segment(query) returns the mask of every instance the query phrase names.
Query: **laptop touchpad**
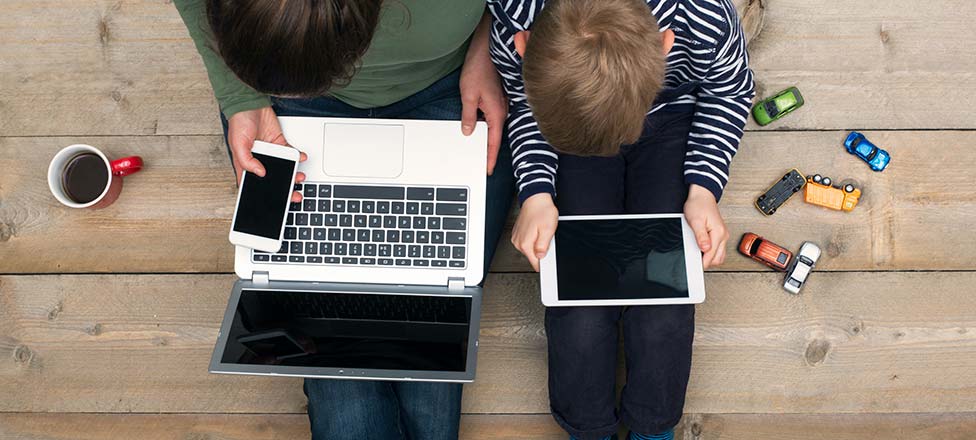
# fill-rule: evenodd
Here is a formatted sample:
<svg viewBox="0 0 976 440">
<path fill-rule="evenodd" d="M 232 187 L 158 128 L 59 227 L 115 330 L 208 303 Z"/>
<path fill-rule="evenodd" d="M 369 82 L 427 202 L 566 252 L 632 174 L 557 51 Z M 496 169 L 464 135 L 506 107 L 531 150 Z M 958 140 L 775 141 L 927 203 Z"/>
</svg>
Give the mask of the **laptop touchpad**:
<svg viewBox="0 0 976 440">
<path fill-rule="evenodd" d="M 326 123 L 324 131 L 323 171 L 329 176 L 338 177 L 367 177 L 394 178 L 399 176 L 403 170 L 404 126 L 397 124 L 360 124 Z"/>
</svg>

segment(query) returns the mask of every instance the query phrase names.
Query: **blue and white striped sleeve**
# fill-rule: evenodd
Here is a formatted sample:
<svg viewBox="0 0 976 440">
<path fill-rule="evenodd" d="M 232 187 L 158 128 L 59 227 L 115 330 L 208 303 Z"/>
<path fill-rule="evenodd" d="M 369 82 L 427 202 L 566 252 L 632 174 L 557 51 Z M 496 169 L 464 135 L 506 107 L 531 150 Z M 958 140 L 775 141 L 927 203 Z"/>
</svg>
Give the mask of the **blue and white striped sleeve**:
<svg viewBox="0 0 976 440">
<path fill-rule="evenodd" d="M 709 189 L 719 201 L 728 179 L 730 163 L 738 148 L 754 94 L 753 74 L 749 68 L 745 40 L 734 7 L 729 1 L 723 1 L 724 7 L 725 40 L 716 43 L 715 56 L 701 85 L 689 138 L 684 167 L 685 184 L 696 184 Z"/>
<path fill-rule="evenodd" d="M 555 194 L 555 182 L 559 156 L 543 137 L 526 100 L 521 71 L 521 62 L 516 53 L 513 40 L 515 32 L 497 20 L 493 23 L 490 44 L 491 57 L 501 77 L 509 100 L 508 135 L 520 204 L 531 196 L 542 193 Z M 500 7 L 496 3 L 488 6 Z M 493 13 L 504 13 L 493 9 Z"/>
</svg>

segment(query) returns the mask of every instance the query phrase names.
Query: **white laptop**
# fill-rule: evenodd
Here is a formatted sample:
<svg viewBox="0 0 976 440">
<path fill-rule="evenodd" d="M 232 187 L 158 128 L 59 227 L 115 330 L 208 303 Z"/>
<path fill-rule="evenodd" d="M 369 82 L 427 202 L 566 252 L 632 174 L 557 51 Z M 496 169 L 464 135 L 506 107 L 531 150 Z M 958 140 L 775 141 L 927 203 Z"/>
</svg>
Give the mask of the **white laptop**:
<svg viewBox="0 0 976 440">
<path fill-rule="evenodd" d="M 298 167 L 308 178 L 295 189 L 303 193 L 304 201 L 290 206 L 282 248 L 272 254 L 236 247 L 235 271 L 240 278 L 234 285 L 210 365 L 212 373 L 272 375 L 326 378 L 471 382 L 475 375 L 483 273 L 487 127 L 479 122 L 472 136 L 462 136 L 459 121 L 439 121 L 280 117 L 281 126 L 288 143 L 306 153 L 309 159 Z"/>
</svg>

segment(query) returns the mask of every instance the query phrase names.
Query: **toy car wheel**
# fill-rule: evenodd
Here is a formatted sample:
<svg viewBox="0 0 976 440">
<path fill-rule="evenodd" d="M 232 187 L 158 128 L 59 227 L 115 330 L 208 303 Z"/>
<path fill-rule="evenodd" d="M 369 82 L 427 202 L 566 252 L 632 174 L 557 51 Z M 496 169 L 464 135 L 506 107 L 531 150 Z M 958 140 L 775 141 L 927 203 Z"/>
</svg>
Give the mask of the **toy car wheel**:
<svg viewBox="0 0 976 440">
<path fill-rule="evenodd" d="M 793 188 L 792 191 L 794 193 L 798 192 L 801 189 L 799 188 L 801 187 L 797 186 Z"/>
<path fill-rule="evenodd" d="M 776 211 L 776 209 L 774 208 L 769 211 L 769 215 L 771 215 L 775 213 Z"/>
<path fill-rule="evenodd" d="M 845 192 L 849 193 L 853 193 L 855 189 L 854 185 L 852 184 L 846 184 L 843 189 L 844 189 Z"/>
<path fill-rule="evenodd" d="M 828 177 L 823 177 L 821 183 L 826 186 L 830 186 L 832 182 L 832 180 Z"/>
<path fill-rule="evenodd" d="M 759 196 L 758 201 L 760 201 L 760 202 L 766 199 L 766 195 L 764 194 Z"/>
<path fill-rule="evenodd" d="M 815 174 L 814 176 L 813 174 L 812 180 L 816 183 L 821 183 L 821 182 L 823 178 L 821 175 L 817 174 Z"/>
</svg>

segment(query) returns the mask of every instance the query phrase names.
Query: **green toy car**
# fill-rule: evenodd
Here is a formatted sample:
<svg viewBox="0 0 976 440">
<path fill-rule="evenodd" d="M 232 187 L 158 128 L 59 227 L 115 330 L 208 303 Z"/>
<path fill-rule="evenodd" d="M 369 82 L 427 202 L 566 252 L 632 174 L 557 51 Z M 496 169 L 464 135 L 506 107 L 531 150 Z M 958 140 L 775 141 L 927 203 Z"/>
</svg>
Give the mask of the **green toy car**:
<svg viewBox="0 0 976 440">
<path fill-rule="evenodd" d="M 804 101 L 800 93 L 796 87 L 791 87 L 771 97 L 760 101 L 753 107 L 752 111 L 754 118 L 759 125 L 764 126 L 782 117 L 803 105 Z"/>
</svg>

